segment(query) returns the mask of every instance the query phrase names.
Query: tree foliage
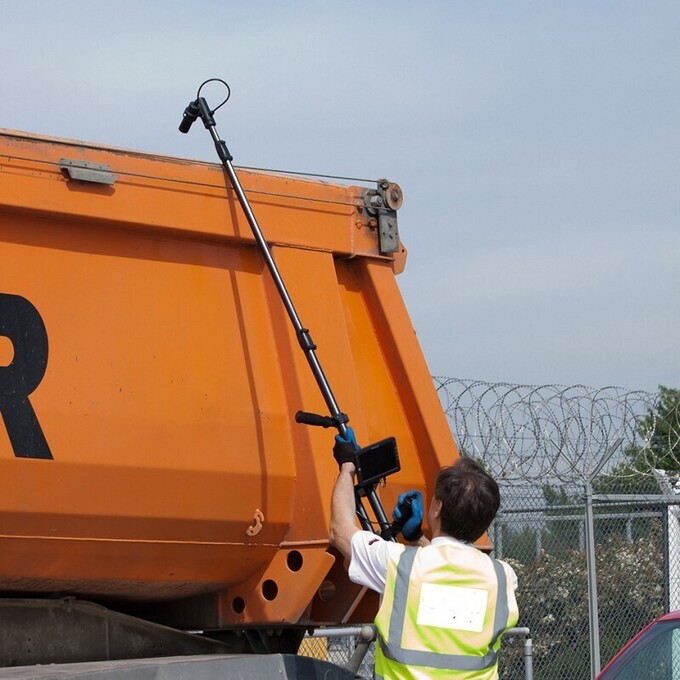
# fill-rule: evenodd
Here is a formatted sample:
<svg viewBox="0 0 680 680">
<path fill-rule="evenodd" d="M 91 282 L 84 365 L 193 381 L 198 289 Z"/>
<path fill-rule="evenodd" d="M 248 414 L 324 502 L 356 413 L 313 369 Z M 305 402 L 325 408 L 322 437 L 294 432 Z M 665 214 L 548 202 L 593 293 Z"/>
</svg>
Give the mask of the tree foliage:
<svg viewBox="0 0 680 680">
<path fill-rule="evenodd" d="M 604 475 L 594 481 L 593 488 L 596 493 L 659 493 L 659 488 L 651 473 L 652 469 L 659 469 L 671 472 L 680 472 L 680 389 L 670 388 L 660 385 L 658 400 L 637 423 L 636 432 L 640 443 L 629 446 L 624 451 L 625 460 L 608 475 Z"/>
<path fill-rule="evenodd" d="M 680 389 L 669 388 L 661 385 L 659 391 L 659 397 L 656 403 L 639 422 L 637 429 L 639 435 L 646 444 L 641 447 L 632 447 L 625 452 L 630 462 L 635 469 L 642 470 L 649 466 L 670 471 L 680 471 Z"/>
</svg>

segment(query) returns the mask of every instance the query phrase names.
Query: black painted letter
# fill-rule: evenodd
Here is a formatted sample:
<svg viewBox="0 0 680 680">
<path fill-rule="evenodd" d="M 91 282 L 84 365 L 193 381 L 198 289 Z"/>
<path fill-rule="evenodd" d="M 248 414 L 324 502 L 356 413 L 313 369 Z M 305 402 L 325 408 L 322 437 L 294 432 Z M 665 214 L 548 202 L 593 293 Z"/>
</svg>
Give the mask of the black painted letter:
<svg viewBox="0 0 680 680">
<path fill-rule="evenodd" d="M 0 413 L 4 422 L 16 457 L 24 458 L 53 459 L 52 455 L 34 410 L 28 398 L 40 383 L 46 371 L 48 356 L 48 339 L 44 323 L 37 309 L 25 298 L 14 295 L 0 293 L 0 336 L 7 336 L 13 344 L 14 354 L 12 362 L 7 366 L 0 366 Z"/>
</svg>

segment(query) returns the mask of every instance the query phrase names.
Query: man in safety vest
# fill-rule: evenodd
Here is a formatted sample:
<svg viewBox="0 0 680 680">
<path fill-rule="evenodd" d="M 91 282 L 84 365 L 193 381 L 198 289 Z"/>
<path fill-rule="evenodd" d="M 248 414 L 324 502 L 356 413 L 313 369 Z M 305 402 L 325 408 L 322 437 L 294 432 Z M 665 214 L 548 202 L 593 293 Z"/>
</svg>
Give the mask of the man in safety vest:
<svg viewBox="0 0 680 680">
<path fill-rule="evenodd" d="M 416 545 L 411 547 L 385 540 L 373 533 L 359 530 L 355 522 L 354 465 L 350 458 L 357 444 L 350 429 L 347 441 L 338 436 L 334 452 L 340 471 L 332 494 L 330 542 L 349 562 L 349 579 L 382 594 L 380 607 L 375 620 L 377 631 L 375 678 L 413 680 L 448 678 L 464 680 L 493 680 L 498 678 L 497 654 L 502 634 L 517 623 L 518 615 L 515 593 L 517 578 L 510 565 L 492 558 L 472 545 L 488 529 L 501 504 L 498 483 L 471 458 L 462 458 L 452 466 L 443 468 L 437 476 L 427 517 L 433 538 L 430 543 L 422 534 L 423 505 L 421 492 L 413 491 L 401 495 L 394 512 L 395 520 L 405 520 L 402 530 L 403 538 Z"/>
</svg>

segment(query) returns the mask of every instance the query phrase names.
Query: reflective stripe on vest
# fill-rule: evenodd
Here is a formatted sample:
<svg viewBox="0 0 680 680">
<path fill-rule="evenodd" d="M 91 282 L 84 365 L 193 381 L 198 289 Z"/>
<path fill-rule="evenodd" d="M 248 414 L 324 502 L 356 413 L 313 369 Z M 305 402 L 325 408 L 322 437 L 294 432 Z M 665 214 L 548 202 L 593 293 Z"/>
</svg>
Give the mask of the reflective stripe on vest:
<svg viewBox="0 0 680 680">
<path fill-rule="evenodd" d="M 507 579 L 503 565 L 491 557 L 498 585 L 498 591 L 493 628 L 493 636 L 489 644 L 489 652 L 483 656 L 479 656 L 439 653 L 420 650 L 404 649 L 401 644 L 406 612 L 408 591 L 414 562 L 418 552 L 418 548 L 407 548 L 402 554 L 397 566 L 392 612 L 390 616 L 388 639 L 384 640 L 378 635 L 378 643 L 385 657 L 405 666 L 422 666 L 444 670 L 471 671 L 480 671 L 494 666 L 497 662 L 497 653 L 492 648 L 505 630 L 508 624 L 509 610 L 507 595 Z"/>
</svg>

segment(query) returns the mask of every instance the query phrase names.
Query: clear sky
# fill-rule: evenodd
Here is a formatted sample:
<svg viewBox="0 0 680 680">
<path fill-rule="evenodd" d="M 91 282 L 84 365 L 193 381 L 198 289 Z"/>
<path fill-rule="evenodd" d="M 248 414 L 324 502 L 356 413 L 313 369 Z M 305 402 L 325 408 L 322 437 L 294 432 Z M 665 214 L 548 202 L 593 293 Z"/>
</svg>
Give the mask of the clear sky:
<svg viewBox="0 0 680 680">
<path fill-rule="evenodd" d="M 660 383 L 680 388 L 680 3 L 676 0 L 351 1 L 111 0 L 0 0 L 0 127 L 23 130 L 212 161 L 215 153 L 207 134 L 179 135 L 176 124 L 204 78 L 223 77 L 234 91 L 218 122 L 237 164 L 366 177 L 387 177 L 403 186 L 405 202 L 400 214 L 400 233 L 410 255 L 399 283 L 433 374 L 525 383 L 579 383 L 653 389 Z"/>
</svg>

